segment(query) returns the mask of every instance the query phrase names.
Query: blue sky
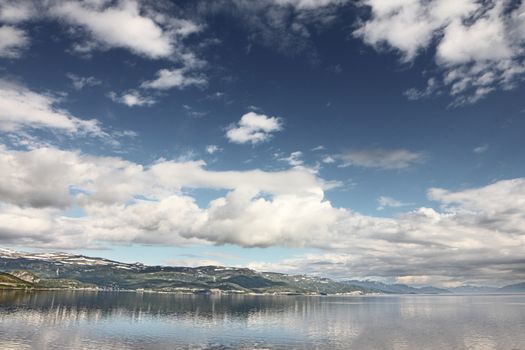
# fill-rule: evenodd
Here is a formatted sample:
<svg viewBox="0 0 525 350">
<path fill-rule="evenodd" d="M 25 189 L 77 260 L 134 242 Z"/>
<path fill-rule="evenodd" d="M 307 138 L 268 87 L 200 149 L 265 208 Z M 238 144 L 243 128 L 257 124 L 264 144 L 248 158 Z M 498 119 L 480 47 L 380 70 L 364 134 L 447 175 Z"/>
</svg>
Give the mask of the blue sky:
<svg viewBox="0 0 525 350">
<path fill-rule="evenodd" d="M 358 3 L 344 0 L 184 1 L 93 0 L 75 1 L 4 1 L 0 3 L 0 244 L 22 250 L 65 250 L 126 261 L 180 265 L 223 264 L 294 273 L 308 273 L 340 278 L 369 278 L 391 282 L 453 286 L 465 283 L 498 285 L 525 279 L 525 188 L 523 152 L 525 144 L 525 107 L 523 79 L 525 75 L 525 5 L 515 1 L 434 0 L 362 1 Z"/>
</svg>

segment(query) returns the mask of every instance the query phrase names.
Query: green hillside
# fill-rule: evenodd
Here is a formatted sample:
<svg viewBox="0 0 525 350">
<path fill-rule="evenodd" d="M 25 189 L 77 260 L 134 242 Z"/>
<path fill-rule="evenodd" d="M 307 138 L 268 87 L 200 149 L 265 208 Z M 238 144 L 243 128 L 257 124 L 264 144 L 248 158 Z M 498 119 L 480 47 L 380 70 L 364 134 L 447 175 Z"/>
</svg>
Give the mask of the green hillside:
<svg viewBox="0 0 525 350">
<path fill-rule="evenodd" d="M 33 286 L 33 284 L 29 282 L 27 282 L 19 278 L 8 273 L 0 272 L 0 289 L 10 289 L 29 288 Z"/>
<path fill-rule="evenodd" d="M 129 264 L 97 258 L 93 258 L 63 253 L 36 255 L 9 252 L 0 257 L 0 270 L 7 272 L 13 279 L 6 279 L 5 288 L 17 288 L 21 286 L 32 286 L 37 289 L 56 288 L 74 289 L 83 288 L 94 288 L 116 290 L 146 290 L 170 292 L 200 293 L 215 292 L 240 293 L 314 294 L 325 294 L 367 292 L 367 289 L 337 282 L 329 279 L 301 275 L 297 276 L 266 272 L 262 273 L 246 268 L 235 268 L 218 266 L 184 267 L 162 266 L 147 266 L 140 264 Z"/>
</svg>

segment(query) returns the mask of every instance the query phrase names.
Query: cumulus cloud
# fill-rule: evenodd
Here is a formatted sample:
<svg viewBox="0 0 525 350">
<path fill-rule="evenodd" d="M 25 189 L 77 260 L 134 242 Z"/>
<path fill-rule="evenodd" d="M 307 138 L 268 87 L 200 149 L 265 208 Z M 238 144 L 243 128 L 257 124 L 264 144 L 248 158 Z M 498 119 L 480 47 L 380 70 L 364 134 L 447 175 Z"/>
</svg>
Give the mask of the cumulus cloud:
<svg viewBox="0 0 525 350">
<path fill-rule="evenodd" d="M 386 149 L 375 148 L 371 149 L 362 149 L 350 150 L 342 154 L 338 155 L 342 167 L 355 166 L 367 168 L 392 169 L 404 169 L 424 161 L 424 155 L 418 152 L 414 152 L 404 149 Z"/>
<path fill-rule="evenodd" d="M 421 52 L 430 50 L 435 53 L 435 61 L 442 74 L 429 80 L 426 88 L 422 91 L 411 89 L 407 91 L 407 97 L 415 99 L 441 91 L 438 86 L 445 88 L 453 98 L 455 105 L 477 102 L 495 89 L 511 89 L 522 79 L 525 69 L 523 52 L 525 41 L 524 19 L 525 3 L 515 4 L 507 1 L 441 0 L 426 1 L 420 0 L 408 0 L 387 2 L 380 0 L 365 0 L 362 5 L 371 10 L 370 16 L 362 20 L 354 35 L 360 38 L 377 49 L 392 48 L 400 53 L 403 61 L 408 62 L 414 60 Z"/>
<path fill-rule="evenodd" d="M 336 159 L 333 157 L 329 155 L 324 156 L 321 160 L 321 162 L 327 164 L 331 164 L 336 162 Z"/>
<path fill-rule="evenodd" d="M 33 2 L 29 0 L 3 0 L 0 4 L 0 21 L 6 23 L 16 24 L 30 19 L 31 18 L 36 15 L 35 10 L 35 6 Z"/>
<path fill-rule="evenodd" d="M 80 90 L 84 88 L 85 87 L 91 87 L 99 85 L 103 82 L 96 78 L 91 76 L 85 77 L 79 76 L 72 73 L 69 73 L 66 75 L 68 79 L 70 79 L 73 86 L 76 90 Z"/>
<path fill-rule="evenodd" d="M 211 171 L 204 168 L 204 163 L 200 161 L 177 162 L 161 160 L 147 167 L 117 158 L 89 156 L 78 152 L 64 151 L 49 147 L 25 151 L 14 151 L 1 146 L 0 153 L 0 214 L 3 218 L 0 230 L 11 238 L 18 234 L 21 242 L 34 245 L 54 244 L 58 246 L 69 247 L 79 244 L 94 244 L 98 241 L 133 242 L 165 244 L 181 244 L 193 242 L 236 242 L 244 232 L 244 224 L 256 217 L 259 208 L 266 208 L 269 216 L 274 206 L 285 216 L 290 208 L 287 204 L 289 198 L 299 205 L 311 198 L 322 207 L 324 182 L 302 169 L 277 172 L 251 171 Z M 275 218 L 277 225 L 267 227 L 262 217 L 260 223 L 254 221 L 262 230 L 255 235 L 247 236 L 241 239 L 246 246 L 271 246 L 270 236 L 278 237 L 285 226 L 281 219 Z M 208 208 L 200 208 L 193 197 L 184 194 L 184 190 L 193 188 L 227 189 L 228 195 L 210 202 Z M 62 216 L 63 211 L 73 205 L 82 208 L 85 218 L 71 218 Z M 33 213 L 37 216 L 32 221 L 31 232 L 22 233 L 24 225 L 17 227 L 16 223 Z M 292 209 L 298 221 L 307 207 Z M 274 199 L 262 199 L 261 194 L 268 195 Z M 311 220 L 300 225 L 317 224 Z M 35 225 L 41 223 L 41 228 L 37 230 Z M 42 235 L 34 236 L 35 230 Z M 79 234 L 83 238 L 77 242 Z"/>
<path fill-rule="evenodd" d="M 28 33 L 23 29 L 16 26 L 18 24 L 28 20 L 36 15 L 36 7 L 31 1 L 21 0 L 17 1 L 9 0 L 0 1 L 0 21 L 3 25 L 0 26 L 0 58 L 8 58 L 12 59 L 20 57 L 25 49 L 30 45 L 30 39 Z"/>
<path fill-rule="evenodd" d="M 0 26 L 0 57 L 11 58 L 16 58 L 20 56 L 21 52 L 29 43 L 29 39 L 25 31 L 9 25 Z"/>
<path fill-rule="evenodd" d="M 525 261 L 522 257 L 525 232 L 522 226 L 525 220 L 522 208 L 525 202 L 525 178 L 500 181 L 484 187 L 454 192 L 443 189 L 433 188 L 428 191 L 428 198 L 441 204 L 441 211 L 423 207 L 391 219 L 346 214 L 345 219 L 351 237 L 337 249 L 313 253 L 271 264 L 254 262 L 249 266 L 261 270 L 274 270 L 292 273 L 303 272 L 332 276 L 338 278 L 393 278 L 392 282 L 402 280 L 426 284 L 456 285 L 466 282 L 477 284 L 497 285 L 523 280 L 525 276 L 523 269 Z"/>
<path fill-rule="evenodd" d="M 65 151 L 50 147 L 39 148 L 28 151 L 15 151 L 2 146 L 1 150 L 2 188 L 2 200 L 20 206 L 41 207 L 45 206 L 63 208 L 76 199 L 83 203 L 99 202 L 107 204 L 124 203 L 138 195 L 155 200 L 173 193 L 181 193 L 183 188 L 205 188 L 234 190 L 240 187 L 255 191 L 255 195 L 261 192 L 276 195 L 304 194 L 318 196 L 325 183 L 309 173 L 299 169 L 277 172 L 266 172 L 258 170 L 240 172 L 232 171 L 221 172 L 206 170 L 202 161 L 174 161 L 160 160 L 147 167 L 115 157 L 98 157 L 86 155 L 79 152 Z"/>
<path fill-rule="evenodd" d="M 276 117 L 272 117 L 262 114 L 258 114 L 254 112 L 248 112 L 242 116 L 238 123 L 231 125 L 226 132 L 226 136 L 229 141 L 233 143 L 240 143 L 238 144 L 250 143 L 255 144 L 269 140 L 274 132 L 281 131 L 283 127 L 281 119 Z"/>
<path fill-rule="evenodd" d="M 404 203 L 393 198 L 385 196 L 380 196 L 377 201 L 378 205 L 377 210 L 383 210 L 388 207 L 398 208 L 401 207 L 411 205 L 410 203 Z"/>
<path fill-rule="evenodd" d="M 32 90 L 20 83 L 0 79 L 0 134 L 4 141 L 12 145 L 26 149 L 33 149 L 49 145 L 53 142 L 42 137 L 42 132 L 47 136 L 55 137 L 57 140 L 66 136 L 70 138 L 95 138 L 103 142 L 105 146 L 110 146 L 115 150 L 121 148 L 123 140 L 137 136 L 136 132 L 128 130 L 115 131 L 105 127 L 96 119 L 83 119 L 72 114 L 60 106 L 65 100 L 65 96 L 48 92 L 44 93 Z"/>
<path fill-rule="evenodd" d="M 304 164 L 304 160 L 302 159 L 303 155 L 304 154 L 300 151 L 296 151 L 291 153 L 288 157 L 279 158 L 279 160 L 287 162 L 291 167 L 296 167 L 301 166 Z"/>
<path fill-rule="evenodd" d="M 145 11 L 140 2 L 132 0 L 121 0 L 113 4 L 107 1 L 63 1 L 50 8 L 50 14 L 71 25 L 85 29 L 93 41 L 104 47 L 111 48 L 122 48 L 127 49 L 137 54 L 152 58 L 167 58 L 177 53 L 178 39 L 200 30 L 199 26 L 189 21 L 170 18 Z"/>
<path fill-rule="evenodd" d="M 0 197 L 3 202 L 14 204 L 20 207 L 30 207 L 34 208 L 51 207 L 64 208 L 71 204 L 69 185 L 73 183 L 75 176 L 79 176 L 81 182 L 82 176 L 74 169 L 78 159 L 75 153 L 63 152 L 42 148 L 29 152 L 10 152 L 2 146 L 0 156 L 0 166 L 2 173 L 0 184 Z"/>
<path fill-rule="evenodd" d="M 390 1 L 372 0 L 367 0 L 362 3 L 371 10 L 371 17 L 363 22 L 361 26 L 353 33 L 367 43 L 377 48 L 381 48 L 382 43 L 398 50 L 403 56 L 403 60 L 408 61 L 412 60 L 419 52 L 430 44 L 436 31 L 456 20 L 462 20 L 472 15 L 479 8 L 474 0 L 462 0 L 458 1 L 446 0 L 427 1 L 413 0 Z"/>
<path fill-rule="evenodd" d="M 437 188 L 433 188 L 428 191 L 428 197 L 443 204 L 448 211 L 453 211 L 463 224 L 491 230 L 496 230 L 510 234 L 522 235 L 522 228 L 518 225 L 522 225 L 525 218 L 525 214 L 522 209 L 525 204 L 525 181 L 522 179 L 512 179 L 508 180 L 503 180 L 481 188 L 471 189 L 455 192 Z"/>
<path fill-rule="evenodd" d="M 317 253 L 312 253 L 273 263 L 254 262 L 248 265 L 258 270 L 282 271 L 288 273 L 306 273 L 344 279 L 363 279 L 370 278 L 394 282 L 402 280 L 425 284 L 452 286 L 466 283 L 482 285 L 501 285 L 524 280 L 523 268 L 525 261 L 522 257 L 524 236 L 523 230 L 502 232 L 495 227 L 487 228 L 477 219 L 488 212 L 488 208 L 478 212 L 460 213 L 462 207 L 455 207 L 453 211 L 438 212 L 430 208 L 421 208 L 389 221 L 367 217 L 354 217 L 360 224 L 351 226 L 348 230 L 352 237 L 337 249 L 324 249 Z M 513 225 L 519 225 L 519 221 L 524 220 L 522 215 L 517 222 L 513 220 Z M 511 205 L 513 209 L 507 208 L 514 211 L 518 205 Z M 499 207 L 504 211 L 505 203 Z M 489 215 L 493 220 L 497 215 Z M 503 218 L 500 223 L 507 221 Z"/>
<path fill-rule="evenodd" d="M 207 80 L 205 76 L 201 74 L 196 74 L 192 73 L 186 68 L 179 68 L 177 69 L 162 69 L 158 71 L 156 79 L 150 81 L 146 81 L 141 84 L 141 87 L 146 88 L 164 90 L 175 88 L 182 89 L 191 86 L 203 86 L 207 85 Z"/>
<path fill-rule="evenodd" d="M 123 104 L 129 107 L 142 106 L 150 106 L 156 103 L 154 99 L 150 97 L 141 95 L 137 90 L 130 90 L 119 95 L 114 92 L 110 92 L 108 95 L 109 98 L 115 102 Z"/>
<path fill-rule="evenodd" d="M 219 146 L 215 145 L 207 145 L 205 149 L 208 154 L 213 154 L 218 152 L 222 150 Z"/>
<path fill-rule="evenodd" d="M 60 98 L 47 94 L 43 94 L 33 91 L 22 85 L 4 80 L 0 80 L 0 130 L 9 132 L 25 129 L 32 129 L 39 128 L 52 129 L 72 134 L 75 133 L 84 133 L 102 136 L 103 132 L 96 120 L 85 120 L 71 115 L 65 110 L 56 106 L 60 103 Z"/>
<path fill-rule="evenodd" d="M 166 59 L 175 60 L 187 65 L 203 64 L 203 61 L 197 58 L 194 52 L 185 45 L 184 40 L 189 36 L 202 30 L 200 25 L 188 19 L 174 17 L 169 14 L 174 12 L 175 6 L 165 2 L 151 2 L 136 0 L 99 0 L 95 1 L 87 0 L 76 1 L 66 0 L 55 1 L 27 0 L 14 1 L 5 0 L 0 3 L 0 22 L 11 24 L 19 24 L 32 20 L 55 20 L 68 27 L 70 33 L 76 35 L 72 50 L 87 55 L 96 49 L 103 50 L 118 48 L 128 50 L 136 54 L 153 59 Z"/>
<path fill-rule="evenodd" d="M 345 208 L 337 208 L 323 196 L 328 183 L 308 171 L 300 168 L 274 172 L 256 171 L 210 171 L 202 161 L 181 162 L 161 160 L 147 166 L 113 157 L 100 157 L 48 147 L 25 151 L 15 151 L 2 146 L 0 152 L 0 241 L 42 247 L 66 248 L 100 246 L 110 242 L 182 245 L 187 244 L 234 244 L 246 247 L 288 246 L 317 248 L 320 252 L 284 261 L 277 266 L 266 265 L 268 269 L 325 274 L 339 278 L 401 278 L 451 283 L 464 280 L 473 283 L 498 283 L 525 278 L 523 270 L 525 239 L 525 179 L 502 180 L 484 187 L 457 191 L 435 188 L 428 190 L 428 198 L 439 205 L 439 210 L 423 207 L 401 214 L 394 218 L 367 216 Z M 227 192 L 200 206 L 187 190 L 193 188 L 218 189 Z M 64 212 L 73 206 L 82 209 L 83 217 L 67 217 Z"/>
</svg>

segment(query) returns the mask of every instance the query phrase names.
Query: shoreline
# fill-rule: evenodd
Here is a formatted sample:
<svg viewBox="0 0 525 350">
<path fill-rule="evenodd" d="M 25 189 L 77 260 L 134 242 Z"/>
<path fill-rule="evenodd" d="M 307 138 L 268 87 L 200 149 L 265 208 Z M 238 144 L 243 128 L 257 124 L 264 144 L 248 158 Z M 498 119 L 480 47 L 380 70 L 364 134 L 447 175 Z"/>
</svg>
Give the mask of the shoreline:
<svg viewBox="0 0 525 350">
<path fill-rule="evenodd" d="M 243 292 L 233 292 L 223 291 L 219 292 L 199 291 L 191 292 L 193 291 L 173 291 L 151 290 L 114 289 L 92 288 L 19 288 L 13 287 L 11 288 L 0 288 L 0 291 L 24 291 L 29 292 L 52 291 L 71 291 L 75 292 L 78 291 L 101 292 L 117 292 L 143 294 L 158 294 L 191 295 L 207 295 L 212 296 L 229 295 L 246 296 L 244 295 L 255 296 L 333 296 L 359 296 L 382 295 L 386 295 L 378 293 L 346 294 L 318 294 L 289 292 L 277 293 L 265 293 Z"/>
<path fill-rule="evenodd" d="M 180 291 L 168 291 L 146 290 L 142 291 L 122 289 L 77 288 L 72 289 L 64 288 L 0 288 L 0 292 L 5 291 L 43 292 L 59 291 L 66 292 L 87 292 L 120 293 L 151 294 L 179 295 L 198 296 L 210 296 L 214 297 L 221 296 L 262 296 L 267 297 L 269 296 L 284 297 L 367 297 L 402 296 L 427 296 L 439 296 L 443 297 L 466 296 L 494 296 L 523 295 L 524 293 L 453 293 L 431 294 L 412 294 L 380 293 L 346 294 L 312 294 L 290 293 L 230 293 L 226 292 L 218 293 L 188 292 Z"/>
</svg>

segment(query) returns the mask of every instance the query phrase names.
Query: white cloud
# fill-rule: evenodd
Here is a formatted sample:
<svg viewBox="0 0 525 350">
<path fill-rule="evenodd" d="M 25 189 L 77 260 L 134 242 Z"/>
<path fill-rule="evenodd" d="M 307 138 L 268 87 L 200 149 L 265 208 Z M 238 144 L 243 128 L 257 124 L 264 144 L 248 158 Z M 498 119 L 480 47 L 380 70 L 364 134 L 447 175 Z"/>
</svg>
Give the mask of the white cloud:
<svg viewBox="0 0 525 350">
<path fill-rule="evenodd" d="M 299 10 L 313 10 L 329 6 L 338 5 L 344 4 L 348 2 L 348 0 L 270 0 L 274 3 L 281 6 L 292 6 Z"/>
<path fill-rule="evenodd" d="M 278 195 L 284 195 L 296 193 L 303 193 L 306 195 L 319 195 L 322 190 L 325 186 L 325 182 L 318 179 L 309 172 L 302 169 L 294 169 L 278 172 L 266 172 L 258 170 L 241 172 L 231 171 L 220 172 L 212 171 L 207 171 L 202 168 L 206 164 L 201 161 L 196 161 L 181 163 L 166 161 L 151 165 L 151 173 L 159 179 L 165 185 L 177 188 L 187 187 L 194 188 L 232 189 L 241 188 L 256 189 L 256 192 L 261 192 Z"/>
<path fill-rule="evenodd" d="M 76 90 L 80 90 L 84 88 L 85 87 L 91 87 L 96 86 L 101 84 L 102 82 L 96 78 L 91 76 L 86 77 L 82 77 L 71 73 L 69 73 L 65 76 L 71 80 L 73 86 Z"/>
<path fill-rule="evenodd" d="M 206 152 L 209 154 L 213 154 L 222 150 L 219 146 L 215 145 L 210 145 L 206 146 Z"/>
<path fill-rule="evenodd" d="M 444 206 L 441 212 L 425 207 L 406 213 L 394 219 L 368 217 L 347 212 L 340 224 L 347 227 L 334 236 L 328 236 L 329 243 L 336 240 L 339 244 L 318 253 L 312 253 L 273 263 L 254 262 L 249 266 L 261 270 L 270 270 L 291 273 L 309 273 L 346 279 L 355 278 L 390 278 L 417 281 L 425 280 L 427 284 L 459 284 L 464 283 L 498 285 L 524 280 L 523 261 L 525 234 L 525 216 L 522 209 L 525 202 L 525 178 L 500 181 L 484 187 L 456 192 L 439 189 L 430 189 L 428 195 L 430 200 L 436 200 Z"/>
<path fill-rule="evenodd" d="M 60 17 L 73 24 L 83 26 L 88 30 L 95 40 L 111 47 L 122 47 L 153 58 L 166 57 L 171 55 L 173 51 L 169 36 L 151 19 L 141 15 L 138 2 L 132 1 L 121 1 L 117 7 L 112 7 L 104 9 L 99 6 L 89 6 L 89 2 L 74 2 L 64 2 L 54 8 L 53 12 Z"/>
<path fill-rule="evenodd" d="M 355 35 L 362 38 L 365 42 L 379 49 L 383 43 L 400 51 L 405 61 L 410 61 L 423 49 L 431 43 L 436 31 L 446 26 L 456 19 L 460 20 L 468 17 L 476 11 L 478 7 L 475 0 L 439 0 L 435 1 L 405 0 L 386 1 L 380 0 L 366 0 L 363 4 L 372 9 L 372 16 L 367 20 L 355 31 Z"/>
<path fill-rule="evenodd" d="M 172 266 L 196 267 L 203 266 L 221 266 L 225 265 L 221 262 L 217 260 L 202 258 L 196 257 L 198 258 L 184 258 L 172 259 L 166 262 L 167 265 Z"/>
<path fill-rule="evenodd" d="M 255 144 L 269 140 L 274 132 L 281 131 L 283 127 L 281 119 L 276 117 L 272 117 L 262 114 L 258 114 L 254 112 L 248 112 L 242 116 L 238 123 L 230 126 L 226 132 L 226 136 L 230 142 L 242 144 L 247 143 Z"/>
<path fill-rule="evenodd" d="M 489 149 L 489 145 L 487 144 L 483 144 L 478 146 L 473 149 L 473 152 L 479 154 L 485 153 Z"/>
<path fill-rule="evenodd" d="M 0 156 L 0 168 L 2 172 L 0 184 L 0 197 L 2 201 L 22 207 L 31 207 L 35 208 L 48 207 L 64 208 L 71 204 L 69 188 L 75 181 L 82 181 L 86 175 L 82 171 L 89 171 L 86 164 L 78 166 L 79 162 L 77 153 L 63 152 L 49 148 L 40 148 L 27 152 L 10 152 L 2 146 Z"/>
<path fill-rule="evenodd" d="M 305 169 L 294 169 L 280 172 L 250 171 L 209 171 L 202 161 L 181 162 L 161 160 L 147 166 L 112 157 L 99 157 L 47 147 L 25 152 L 0 147 L 0 241 L 31 246 L 62 248 L 104 246 L 108 242 L 180 245 L 187 244 L 234 244 L 246 247 L 288 246 L 318 248 L 320 252 L 287 260 L 271 268 L 299 272 L 318 273 L 341 278 L 380 276 L 393 278 L 415 276 L 429 276 L 429 281 L 479 283 L 525 279 L 522 267 L 525 242 L 525 179 L 504 180 L 484 187 L 454 192 L 443 189 L 430 189 L 427 196 L 442 206 L 440 211 L 423 207 L 392 218 L 372 217 L 334 206 L 324 198 L 325 181 Z M 200 207 L 187 190 L 193 188 L 218 189 L 228 191 Z M 66 210 L 73 205 L 82 209 L 86 216 L 78 218 L 64 216 Z"/>
<path fill-rule="evenodd" d="M 301 166 L 305 163 L 304 162 L 302 158 L 304 154 L 300 151 L 296 151 L 291 153 L 288 157 L 280 158 L 279 159 L 279 160 L 287 162 L 291 167 L 296 167 Z"/>
<path fill-rule="evenodd" d="M 201 67 L 206 63 L 197 57 L 195 53 L 185 45 L 184 40 L 189 36 L 202 30 L 200 25 L 188 19 L 176 18 L 169 15 L 167 8 L 173 10 L 174 6 L 138 0 L 99 0 L 95 1 L 89 0 L 73 1 L 69 0 L 51 1 L 35 1 L 27 0 L 13 1 L 5 0 L 0 3 L 0 22 L 12 24 L 18 24 L 32 20 L 55 20 L 69 27 L 69 31 L 75 35 L 75 41 L 72 46 L 73 51 L 89 57 L 92 51 L 99 49 L 104 50 L 116 48 L 128 50 L 138 55 L 154 59 L 168 59 L 179 62 L 186 67 L 194 68 Z M 28 44 L 27 36 L 21 36 L 24 32 L 19 29 L 14 28 L 19 32 L 3 33 L 13 41 L 16 33 L 19 44 L 25 38 L 24 44 Z M 11 47 L 16 46 L 10 42 Z"/>
<path fill-rule="evenodd" d="M 24 30 L 13 27 L 14 26 L 5 25 L 0 27 L 0 57 L 11 58 L 16 58 L 20 56 L 21 52 L 29 43 L 29 39 L 26 34 Z"/>
<path fill-rule="evenodd" d="M 110 92 L 108 95 L 109 98 L 115 102 L 118 103 L 124 104 L 129 107 L 142 106 L 151 106 L 157 102 L 152 98 L 147 96 L 142 96 L 138 91 L 134 90 L 130 90 L 119 95 L 114 92 Z"/>
<path fill-rule="evenodd" d="M 438 84 L 436 79 L 434 78 L 429 78 L 427 82 L 427 86 L 424 90 L 420 90 L 413 88 L 411 88 L 405 91 L 404 94 L 409 100 L 417 100 L 425 98 L 435 94 L 438 88 Z"/>
<path fill-rule="evenodd" d="M 116 4 L 106 1 L 62 1 L 49 9 L 50 14 L 72 25 L 84 28 L 89 34 L 92 40 L 106 48 L 122 48 L 127 49 L 137 54 L 152 58 L 166 58 L 175 56 L 183 53 L 179 46 L 179 40 L 188 35 L 199 31 L 200 27 L 190 21 L 171 18 L 153 11 L 147 11 L 143 8 L 143 4 L 134 0 L 119 0 Z"/>
<path fill-rule="evenodd" d="M 182 89 L 191 86 L 203 86 L 207 85 L 207 80 L 205 76 L 200 74 L 198 75 L 191 73 L 185 68 L 168 70 L 170 69 L 162 69 L 157 72 L 157 78 L 151 81 L 142 82 L 141 87 L 146 88 L 165 90 L 173 88 L 177 88 Z"/>
<path fill-rule="evenodd" d="M 385 196 L 380 196 L 377 201 L 378 205 L 377 210 L 383 210 L 388 207 L 398 208 L 401 207 L 411 205 L 410 203 L 404 203 L 393 198 Z"/>
<path fill-rule="evenodd" d="M 374 148 L 370 149 L 350 150 L 338 156 L 341 161 L 341 167 L 354 166 L 369 168 L 392 169 L 402 169 L 407 168 L 415 164 L 422 163 L 424 160 L 424 156 L 422 153 L 414 152 L 404 149 L 387 149 Z"/>
<path fill-rule="evenodd" d="M 116 150 L 120 149 L 122 140 L 136 136 L 136 132 L 128 130 L 117 131 L 105 128 L 97 119 L 83 119 L 73 115 L 59 105 L 65 101 L 65 96 L 49 93 L 42 93 L 34 91 L 19 83 L 0 79 L 0 133 L 9 144 L 29 149 L 33 149 L 52 144 L 49 138 L 46 142 L 38 132 L 45 132 L 45 136 L 54 136 L 57 140 L 65 136 L 79 138 L 95 138 Z"/>
<path fill-rule="evenodd" d="M 454 101 L 453 105 L 477 102 L 495 89 L 509 89 L 515 87 L 522 78 L 525 71 L 523 52 L 525 41 L 524 19 L 525 5 L 513 6 L 507 1 L 439 0 L 426 1 L 420 0 L 398 0 L 394 1 L 366 0 L 363 5 L 371 9 L 371 16 L 361 22 L 360 27 L 353 33 L 377 49 L 392 48 L 398 51 L 405 62 L 413 61 L 420 52 L 435 51 L 435 61 L 442 75 L 431 78 L 425 90 L 409 89 L 406 94 L 409 98 L 416 99 L 447 89 Z"/>
<path fill-rule="evenodd" d="M 320 160 L 324 163 L 327 164 L 331 164 L 336 162 L 336 159 L 333 159 L 335 158 L 329 155 L 325 156 Z"/>
<path fill-rule="evenodd" d="M 521 209 L 525 204 L 525 180 L 521 178 L 516 179 L 502 180 L 480 188 L 469 189 L 457 192 L 452 192 L 444 189 L 436 188 L 429 189 L 428 193 L 428 197 L 433 200 L 438 201 L 450 207 L 449 210 L 462 217 L 466 224 L 487 227 L 504 232 L 513 233 L 519 233 L 523 230 L 519 226 L 525 218 L 525 213 Z"/>
<path fill-rule="evenodd" d="M 57 97 L 50 95 L 43 94 L 30 90 L 23 85 L 3 80 L 0 80 L 0 130 L 10 132 L 25 129 L 36 129 L 41 128 L 52 129 L 68 133 L 82 133 L 102 136 L 103 132 L 96 120 L 84 120 L 71 115 L 63 109 L 57 107 L 60 101 Z"/>
<path fill-rule="evenodd" d="M 235 241 L 239 235 L 244 235 L 243 223 L 249 219 L 242 214 L 256 215 L 258 206 L 278 207 L 283 206 L 283 215 L 287 215 L 286 200 L 290 199 L 308 204 L 308 197 L 317 202 L 322 201 L 323 181 L 303 170 L 293 170 L 277 172 L 249 171 L 211 171 L 204 169 L 204 163 L 199 161 L 188 162 L 160 161 L 146 167 L 117 158 L 88 156 L 77 152 L 63 151 L 53 148 L 42 148 L 29 151 L 15 151 L 0 147 L 0 209 L 0 240 L 9 233 L 9 240 L 18 234 L 20 240 L 35 245 L 45 245 L 51 242 L 56 246 L 95 245 L 101 241 L 183 244 L 195 241 Z M 183 194 L 182 190 L 188 188 L 210 188 L 231 190 L 228 195 L 210 202 L 208 208 L 199 208 L 192 197 Z M 61 212 L 74 204 L 82 208 L 86 216 L 78 219 L 63 217 Z M 268 245 L 271 241 L 264 235 L 260 237 L 245 237 L 243 241 L 246 245 Z M 15 223 L 30 215 L 36 216 L 31 227 L 32 232 L 24 232 L 23 227 Z M 271 229 L 275 237 L 284 227 L 282 219 L 274 218 L 279 224 Z M 260 235 L 269 227 L 255 221 L 254 225 L 262 225 Z M 263 193 L 275 198 L 264 200 L 258 196 Z M 300 225 L 313 224 L 313 218 L 306 222 Z M 293 210 L 298 216 L 301 210 Z M 304 211 L 309 206 L 302 206 Z M 21 208 L 28 208 L 27 213 Z M 36 224 L 41 225 L 37 231 Z"/>
<path fill-rule="evenodd" d="M 299 169 L 277 172 L 266 172 L 258 170 L 240 172 L 232 171 L 219 172 L 206 170 L 202 161 L 171 161 L 161 160 L 147 167 L 114 157 L 96 157 L 70 151 L 63 151 L 50 147 L 40 148 L 28 151 L 12 151 L 3 146 L 0 150 L 2 175 L 2 199 L 19 206 L 41 206 L 62 207 L 76 198 L 83 203 L 101 202 L 106 204 L 125 203 L 138 194 L 147 198 L 156 199 L 175 193 L 179 193 L 184 188 L 208 188 L 233 190 L 239 188 L 254 190 L 255 194 L 262 192 L 274 195 L 300 194 L 318 196 L 324 186 L 324 182 L 308 172 Z M 70 194 L 72 188 L 77 195 Z M 12 191 L 13 195 L 4 195 Z"/>
<path fill-rule="evenodd" d="M 18 0 L 11 1 L 7 0 L 3 0 L 0 4 L 0 22 L 16 24 L 27 20 L 31 18 L 35 15 L 35 7 L 32 1 Z"/>
<path fill-rule="evenodd" d="M 498 61 L 512 58 L 513 52 L 506 31 L 505 25 L 500 17 L 504 8 L 504 3 L 500 1 L 493 4 L 493 8 L 489 10 L 482 16 L 469 26 L 465 26 L 459 19 L 455 18 L 449 23 L 444 30 L 444 36 L 437 48 L 437 60 L 442 63 L 451 65 L 468 63 L 473 62 L 494 61 Z"/>
</svg>

